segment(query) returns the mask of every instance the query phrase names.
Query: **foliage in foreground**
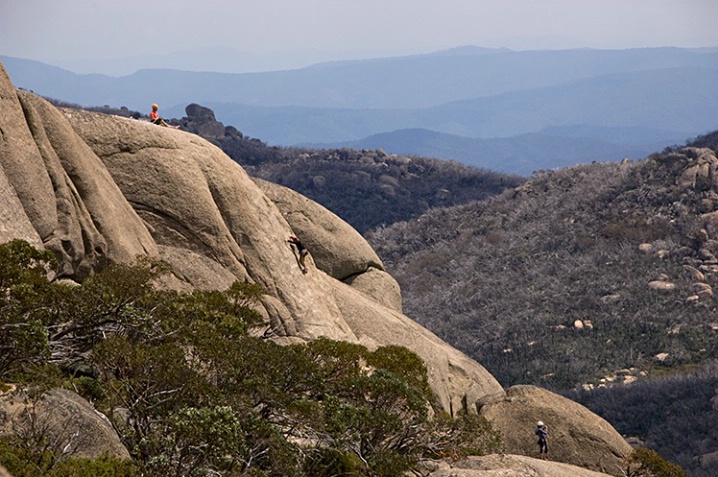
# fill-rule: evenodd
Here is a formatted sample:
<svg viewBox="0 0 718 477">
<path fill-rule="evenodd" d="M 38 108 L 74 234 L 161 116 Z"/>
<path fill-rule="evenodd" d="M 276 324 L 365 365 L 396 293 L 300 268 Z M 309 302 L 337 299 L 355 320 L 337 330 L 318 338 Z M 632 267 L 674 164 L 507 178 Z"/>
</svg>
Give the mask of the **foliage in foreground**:
<svg viewBox="0 0 718 477">
<path fill-rule="evenodd" d="M 4 334 L 0 355 L 0 381 L 18 383 L 38 394 L 59 384 L 79 392 L 109 417 L 132 456 L 132 463 L 109 458 L 92 461 L 65 454 L 41 435 L 31 442 L 13 436 L 2 439 L 0 462 L 18 477 L 81 475 L 133 476 L 141 473 L 156 476 L 246 475 L 259 476 L 327 476 L 339 474 L 361 476 L 395 476 L 414 467 L 423 459 L 458 453 L 469 454 L 495 451 L 501 446 L 497 434 L 478 416 L 430 417 L 434 400 L 423 361 L 405 348 L 389 346 L 370 351 L 358 345 L 324 339 L 283 347 L 249 333 L 262 323 L 252 306 L 262 292 L 256 284 L 236 283 L 227 290 L 184 293 L 156 290 L 151 283 L 166 267 L 145 259 L 130 265 L 114 265 L 77 286 L 48 282 L 45 274 L 53 264 L 52 257 L 18 240 L 0 246 L 0 333 Z"/>
</svg>

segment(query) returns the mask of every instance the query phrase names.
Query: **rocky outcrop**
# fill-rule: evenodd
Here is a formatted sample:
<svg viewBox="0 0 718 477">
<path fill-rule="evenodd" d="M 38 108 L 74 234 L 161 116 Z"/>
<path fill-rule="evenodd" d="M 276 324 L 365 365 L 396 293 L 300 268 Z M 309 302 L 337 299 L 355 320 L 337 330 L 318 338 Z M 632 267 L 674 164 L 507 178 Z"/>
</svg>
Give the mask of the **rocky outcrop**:
<svg viewBox="0 0 718 477">
<path fill-rule="evenodd" d="M 684 148 L 680 152 L 687 156 L 690 161 L 677 179 L 679 185 L 686 188 L 692 188 L 701 191 L 709 191 L 718 192 L 718 161 L 713 151 L 707 148 Z"/>
<path fill-rule="evenodd" d="M 107 418 L 96 411 L 91 404 L 75 393 L 64 389 L 55 389 L 43 395 L 40 399 L 34 400 L 21 392 L 11 392 L 0 395 L 0 409 L 5 417 L 0 423 L 0 435 L 14 434 L 24 436 L 28 439 L 39 438 L 35 433 L 42 429 L 47 447 L 59 455 L 96 458 L 106 455 L 130 459 L 129 454 Z"/>
<path fill-rule="evenodd" d="M 302 220 L 299 214 L 284 215 L 271 198 L 251 180 L 244 170 L 216 147 L 196 135 L 131 119 L 69 109 L 60 111 L 30 93 L 15 91 L 6 76 L 2 80 L 3 110 L 2 177 L 6 178 L 9 203 L 15 203 L 3 238 L 28 238 L 55 251 L 65 266 L 64 275 L 78 280 L 109 262 L 130 261 L 140 254 L 159 258 L 171 264 L 175 275 L 163 285 L 178 289 L 223 289 L 236 280 L 248 280 L 264 286 L 263 313 L 279 341 L 310 340 L 321 336 L 363 344 L 370 347 L 392 344 L 407 345 L 426 359 L 431 381 L 444 408 L 453 412 L 477 398 L 502 394 L 501 386 L 482 367 L 397 311 L 399 300 L 398 288 L 384 271 L 380 260 L 359 234 L 328 211 L 292 192 L 274 190 L 278 204 L 282 197 L 298 201 L 296 205 L 286 204 L 287 210 L 305 210 L 310 220 Z M 305 275 L 297 267 L 295 256 L 286 239 L 291 234 L 303 236 L 318 264 Z M 382 283 L 391 283 L 377 302 L 373 297 Z M 346 279 L 360 285 L 354 288 L 338 279 Z M 367 273 L 365 281 L 356 278 Z"/>
<path fill-rule="evenodd" d="M 260 283 L 265 290 L 260 309 L 278 342 L 298 342 L 324 337 L 362 344 L 372 349 L 384 345 L 402 345 L 414 351 L 426 362 L 430 383 L 443 410 L 454 413 L 461 409 L 474 410 L 474 402 L 503 404 L 504 390 L 484 368 L 401 313 L 401 298 L 397 283 L 387 274 L 375 252 L 358 233 L 326 209 L 285 188 L 252 180 L 244 170 L 214 145 L 193 134 L 137 120 L 76 110 L 59 110 L 30 93 L 15 91 L 5 73 L 0 69 L 0 196 L 4 201 L 0 239 L 23 238 L 54 251 L 63 264 L 62 275 L 77 281 L 108 263 L 132 261 L 138 255 L 159 258 L 170 264 L 174 273 L 161 285 L 175 289 L 223 289 L 236 280 Z M 312 251 L 308 273 L 302 273 L 287 239 L 291 235 L 299 235 Z M 614 448 L 601 447 L 600 453 L 620 454 L 624 447 L 616 443 Z M 499 411 L 492 417 L 502 430 L 510 429 Z M 555 421 L 572 418 L 557 408 Z M 536 405 L 543 399 L 555 399 L 550 395 L 538 395 Z M 565 413 L 579 412 L 567 405 Z M 594 439 L 601 441 L 601 428 Z"/>
<path fill-rule="evenodd" d="M 297 235 L 311 245 L 311 255 L 317 267 L 329 275 L 350 285 L 366 294 L 373 299 L 401 313 L 401 296 L 398 284 L 384 269 L 382 262 L 375 252 L 358 232 L 325 208 L 290 189 L 270 182 L 255 178 L 254 180 L 260 188 L 274 203 Z"/>
<path fill-rule="evenodd" d="M 676 185 L 698 195 L 701 224 L 699 229 L 689 237 L 685 237 L 682 246 L 673 250 L 662 247 L 657 247 L 650 243 L 643 243 L 638 246 L 639 252 L 663 259 L 674 253 L 683 259 L 685 272 L 694 280 L 690 289 L 679 289 L 673 281 L 677 277 L 659 276 L 647 283 L 647 288 L 664 292 L 674 292 L 683 294 L 683 302 L 687 305 L 701 305 L 715 302 L 714 287 L 718 280 L 718 159 L 712 150 L 705 148 L 686 147 L 667 156 L 664 160 L 677 164 L 680 168 L 676 180 Z"/>
<path fill-rule="evenodd" d="M 215 139 L 224 137 L 226 133 L 225 127 L 222 122 L 217 121 L 214 112 L 210 109 L 194 103 L 192 103 L 185 108 L 187 117 L 183 118 L 182 125 L 188 131 L 209 139 Z"/>
<path fill-rule="evenodd" d="M 441 462 L 436 464 L 436 468 L 429 473 L 429 477 L 606 477 L 610 474 L 593 471 L 572 465 L 549 461 L 541 460 L 529 457 L 517 455 L 504 454 L 502 455 L 492 455 L 463 459 L 453 463 Z"/>
<path fill-rule="evenodd" d="M 609 423 L 580 405 L 566 398 L 534 386 L 521 385 L 509 388 L 504 399 L 481 406 L 479 412 L 503 434 L 507 453 L 538 456 L 537 439 L 534 432 L 538 420 L 542 421 L 549 427 L 549 447 L 551 460 L 568 463 L 589 469 L 618 475 L 624 459 L 633 449 Z"/>
</svg>

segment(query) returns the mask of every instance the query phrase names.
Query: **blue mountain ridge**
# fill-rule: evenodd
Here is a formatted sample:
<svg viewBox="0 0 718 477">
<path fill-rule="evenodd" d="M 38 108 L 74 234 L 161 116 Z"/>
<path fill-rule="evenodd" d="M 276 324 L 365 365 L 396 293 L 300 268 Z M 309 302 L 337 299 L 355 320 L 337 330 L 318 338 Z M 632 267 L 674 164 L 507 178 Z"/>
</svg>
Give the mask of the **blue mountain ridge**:
<svg viewBox="0 0 718 477">
<path fill-rule="evenodd" d="M 271 145 L 359 146 L 375 145 L 391 152 L 438 157 L 491 168 L 493 163 L 502 167 L 499 171 L 527 174 L 534 170 L 587 161 L 640 157 L 656 150 L 656 146 L 675 144 L 718 127 L 718 49 L 653 48 L 622 50 L 515 51 L 467 46 L 424 55 L 324 63 L 296 70 L 237 74 L 148 69 L 126 76 L 82 75 L 34 61 L 0 57 L 15 85 L 48 97 L 86 106 L 124 106 L 144 112 L 151 103 L 158 102 L 165 117 L 182 117 L 189 102 L 211 107 L 219 120 Z"/>
</svg>

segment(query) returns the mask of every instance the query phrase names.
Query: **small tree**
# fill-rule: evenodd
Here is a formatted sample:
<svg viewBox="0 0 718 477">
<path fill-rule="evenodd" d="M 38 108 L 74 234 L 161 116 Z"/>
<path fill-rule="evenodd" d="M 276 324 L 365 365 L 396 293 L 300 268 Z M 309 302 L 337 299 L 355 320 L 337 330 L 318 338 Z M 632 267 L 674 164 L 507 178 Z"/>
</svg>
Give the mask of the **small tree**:
<svg viewBox="0 0 718 477">
<path fill-rule="evenodd" d="M 639 447 L 632 452 L 626 459 L 624 469 L 625 477 L 687 477 L 686 472 L 678 465 L 667 461 L 661 457 L 653 450 L 643 447 Z"/>
<path fill-rule="evenodd" d="M 0 381 L 10 378 L 28 364 L 42 364 L 49 356 L 47 333 L 45 328 L 48 312 L 48 304 L 52 302 L 51 295 L 52 291 L 47 275 L 56 262 L 51 252 L 36 249 L 23 240 L 14 240 L 0 245 Z"/>
</svg>

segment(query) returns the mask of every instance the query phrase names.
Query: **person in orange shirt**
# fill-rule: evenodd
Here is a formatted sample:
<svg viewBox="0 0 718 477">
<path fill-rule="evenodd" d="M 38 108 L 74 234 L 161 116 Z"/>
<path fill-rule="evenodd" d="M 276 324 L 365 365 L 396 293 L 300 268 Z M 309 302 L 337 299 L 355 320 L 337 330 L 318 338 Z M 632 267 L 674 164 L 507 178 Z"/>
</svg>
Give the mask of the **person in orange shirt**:
<svg viewBox="0 0 718 477">
<path fill-rule="evenodd" d="M 172 126 L 167 123 L 163 118 L 159 116 L 158 109 L 158 104 L 152 104 L 152 110 L 149 115 L 150 120 L 152 123 L 166 127 L 171 127 L 176 129 L 180 126 Z"/>
</svg>

